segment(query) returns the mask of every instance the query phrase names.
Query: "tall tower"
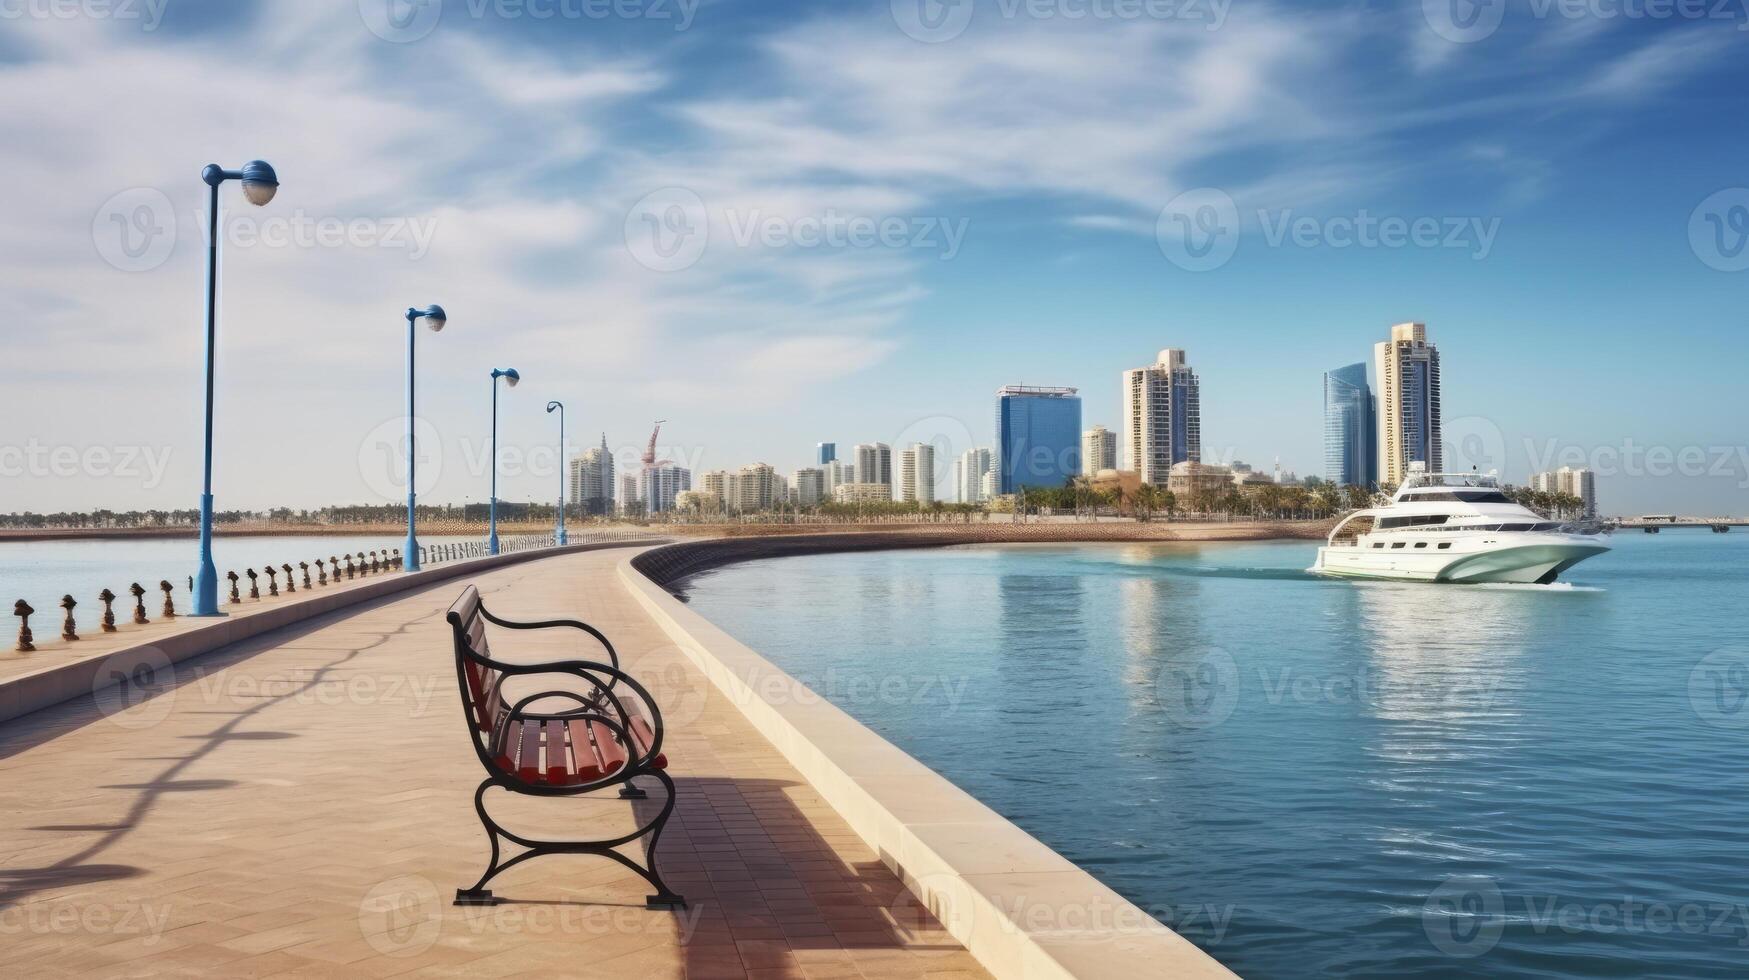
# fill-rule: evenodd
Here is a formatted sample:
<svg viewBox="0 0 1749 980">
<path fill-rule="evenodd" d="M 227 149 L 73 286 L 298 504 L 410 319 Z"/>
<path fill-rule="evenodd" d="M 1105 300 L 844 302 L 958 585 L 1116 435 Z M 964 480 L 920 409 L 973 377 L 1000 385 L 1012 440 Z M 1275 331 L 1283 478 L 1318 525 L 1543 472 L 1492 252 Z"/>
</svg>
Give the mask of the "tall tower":
<svg viewBox="0 0 1749 980">
<path fill-rule="evenodd" d="M 1117 468 L 1117 449 L 1116 434 L 1101 425 L 1096 425 L 1082 434 L 1082 476 L 1094 476 L 1101 470 L 1112 470 Z"/>
<path fill-rule="evenodd" d="M 860 444 L 855 447 L 856 482 L 864 484 L 880 484 L 892 487 L 892 454 L 891 447 L 883 442 L 873 444 Z"/>
<path fill-rule="evenodd" d="M 1123 409 L 1122 430 L 1123 446 L 1119 468 L 1138 472 L 1143 483 L 1164 486 L 1173 464 L 1188 461 L 1201 463 L 1200 379 L 1188 365 L 1183 349 L 1162 349 L 1155 365 L 1122 372 Z"/>
<path fill-rule="evenodd" d="M 1376 403 L 1370 388 L 1365 363 L 1355 363 L 1327 372 L 1324 376 L 1325 467 L 1324 479 L 1340 487 L 1351 486 L 1370 487 L 1377 483 L 1378 453 L 1373 444 L 1377 432 Z"/>
<path fill-rule="evenodd" d="M 1440 363 L 1437 347 L 1427 342 L 1426 324 L 1412 322 L 1393 325 L 1389 340 L 1375 344 L 1375 371 L 1378 383 L 1377 454 L 1377 477 L 1381 483 L 1400 486 L 1412 462 L 1423 462 L 1428 472 L 1438 472 L 1443 468 Z"/>
<path fill-rule="evenodd" d="M 926 443 L 916 443 L 902 451 L 901 458 L 901 500 L 931 503 L 935 500 L 934 445 Z"/>
</svg>

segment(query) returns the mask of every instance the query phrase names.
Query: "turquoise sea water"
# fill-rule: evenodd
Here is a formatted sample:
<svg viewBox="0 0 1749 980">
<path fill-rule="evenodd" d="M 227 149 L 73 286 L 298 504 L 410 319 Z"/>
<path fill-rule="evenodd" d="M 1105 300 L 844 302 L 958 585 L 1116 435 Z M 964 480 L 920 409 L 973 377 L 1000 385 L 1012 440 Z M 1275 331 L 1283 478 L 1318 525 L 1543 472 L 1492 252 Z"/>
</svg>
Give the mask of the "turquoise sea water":
<svg viewBox="0 0 1749 980">
<path fill-rule="evenodd" d="M 723 569 L 682 583 L 679 591 L 702 613 L 1247 977 L 1744 977 L 1749 970 L 1749 533 L 1617 533 L 1613 552 L 1576 567 L 1567 586 L 1457 586 L 1329 581 L 1305 575 L 1316 548 L 1307 544 L 1001 546 L 778 559 Z"/>
</svg>

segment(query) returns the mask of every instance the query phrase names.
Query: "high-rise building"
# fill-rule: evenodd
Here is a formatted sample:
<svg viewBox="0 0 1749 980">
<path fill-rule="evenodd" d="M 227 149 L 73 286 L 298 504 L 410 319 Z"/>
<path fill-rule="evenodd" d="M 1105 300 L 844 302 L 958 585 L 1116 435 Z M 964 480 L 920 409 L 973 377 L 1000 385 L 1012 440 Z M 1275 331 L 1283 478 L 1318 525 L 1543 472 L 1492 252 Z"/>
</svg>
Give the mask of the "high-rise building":
<svg viewBox="0 0 1749 980">
<path fill-rule="evenodd" d="M 835 460 L 824 465 L 823 470 L 825 477 L 825 496 L 829 499 L 837 486 L 856 482 L 855 465 L 853 460 Z"/>
<path fill-rule="evenodd" d="M 1389 340 L 1375 344 L 1375 375 L 1378 383 L 1377 440 L 1377 479 L 1383 483 L 1400 486 L 1411 462 L 1421 462 L 1428 472 L 1440 472 L 1443 466 L 1440 363 L 1437 347 L 1427 342 L 1426 324 L 1409 322 L 1392 326 Z"/>
<path fill-rule="evenodd" d="M 793 476 L 794 502 L 798 507 L 814 507 L 827 499 L 826 470 L 816 467 L 805 467 L 795 471 Z"/>
<path fill-rule="evenodd" d="M 612 510 L 614 486 L 614 460 L 603 432 L 601 446 L 587 450 L 569 461 L 569 504 L 585 513 L 596 515 L 607 514 Z"/>
<path fill-rule="evenodd" d="M 917 443 L 901 452 L 900 500 L 929 504 L 935 501 L 935 452 L 933 444 Z"/>
<path fill-rule="evenodd" d="M 643 469 L 639 495 L 649 514 L 665 513 L 674 509 L 676 496 L 681 492 L 691 489 L 691 472 L 687 469 L 671 463 L 663 463 Z"/>
<path fill-rule="evenodd" d="M 1116 435 L 1101 425 L 1096 425 L 1083 433 L 1081 450 L 1082 460 L 1082 475 L 1093 476 L 1101 470 L 1115 470 L 1117 466 L 1117 448 Z"/>
<path fill-rule="evenodd" d="M 836 444 L 832 442 L 822 442 L 817 444 L 817 457 L 816 461 L 819 466 L 823 467 L 837 459 L 836 454 Z"/>
<path fill-rule="evenodd" d="M 1531 489 L 1543 492 L 1568 494 L 1577 498 L 1582 502 L 1581 517 L 1596 517 L 1598 512 L 1596 496 L 1594 471 L 1586 468 L 1561 467 L 1557 470 L 1533 474 L 1530 481 Z"/>
<path fill-rule="evenodd" d="M 1324 376 L 1324 440 L 1325 456 L 1324 479 L 1338 487 L 1355 486 L 1369 488 L 1376 484 L 1378 455 L 1373 444 L 1376 431 L 1376 403 L 1368 383 L 1366 364 L 1356 363 L 1327 372 Z"/>
<path fill-rule="evenodd" d="M 620 487 L 618 499 L 620 509 L 623 513 L 641 504 L 642 500 L 639 488 L 639 475 L 627 473 L 620 476 Z"/>
<path fill-rule="evenodd" d="M 1053 387 L 1006 386 L 997 391 L 996 442 L 993 463 L 1000 494 L 1010 494 L 1022 487 L 1060 487 L 1080 472 L 1081 401 L 1075 388 Z"/>
<path fill-rule="evenodd" d="M 990 449 L 980 447 L 970 449 L 961 454 L 955 465 L 956 494 L 958 502 L 970 504 L 985 502 L 991 495 L 987 490 L 992 467 L 992 453 Z"/>
<path fill-rule="evenodd" d="M 735 478 L 736 503 L 730 508 L 741 513 L 755 513 L 772 510 L 781 499 L 783 485 L 774 468 L 768 464 L 758 463 L 741 467 Z"/>
<path fill-rule="evenodd" d="M 1119 468 L 1137 472 L 1143 484 L 1164 485 L 1173 465 L 1182 462 L 1201 462 L 1200 381 L 1181 349 L 1162 349 L 1155 365 L 1122 372 L 1123 417 L 1122 422 L 1123 448 Z"/>
<path fill-rule="evenodd" d="M 883 484 L 889 487 L 889 499 L 891 498 L 892 474 L 892 454 L 891 447 L 883 442 L 872 444 L 860 444 L 855 447 L 855 482 L 863 484 Z"/>
<path fill-rule="evenodd" d="M 728 504 L 727 485 L 730 475 L 725 471 L 718 470 L 705 472 L 700 479 L 699 490 L 710 502 L 716 512 L 725 512 L 729 509 Z"/>
</svg>

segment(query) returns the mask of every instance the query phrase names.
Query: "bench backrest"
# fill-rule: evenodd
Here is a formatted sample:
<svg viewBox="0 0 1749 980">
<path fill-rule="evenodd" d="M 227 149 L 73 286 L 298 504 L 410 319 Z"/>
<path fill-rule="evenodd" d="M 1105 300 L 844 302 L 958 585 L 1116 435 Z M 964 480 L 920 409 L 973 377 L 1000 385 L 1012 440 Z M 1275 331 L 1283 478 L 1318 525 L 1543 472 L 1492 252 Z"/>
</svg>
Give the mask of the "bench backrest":
<svg viewBox="0 0 1749 980">
<path fill-rule="evenodd" d="M 481 601 L 477 587 L 470 585 L 450 608 L 447 617 L 453 632 L 458 666 L 464 677 L 465 710 L 471 722 L 482 732 L 491 733 L 502 709 L 501 683 L 502 675 L 491 658 L 489 642 L 485 634 L 485 621 L 481 613 Z"/>
</svg>

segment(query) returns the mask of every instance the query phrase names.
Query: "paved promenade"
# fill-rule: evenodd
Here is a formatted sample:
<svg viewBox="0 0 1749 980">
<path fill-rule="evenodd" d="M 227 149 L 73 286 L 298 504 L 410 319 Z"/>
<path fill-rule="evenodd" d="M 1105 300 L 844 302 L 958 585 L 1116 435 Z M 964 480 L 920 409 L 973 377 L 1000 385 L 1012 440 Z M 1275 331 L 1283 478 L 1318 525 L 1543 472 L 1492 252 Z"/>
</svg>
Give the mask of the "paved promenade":
<svg viewBox="0 0 1749 980">
<path fill-rule="evenodd" d="M 269 634 L 145 681 L 146 694 L 70 704 L 0 725 L 0 976 L 98 976 L 342 977 L 453 976 L 960 978 L 986 975 L 914 901 L 871 851 L 673 647 L 613 577 L 618 549 L 541 560 L 484 573 L 476 579 L 490 609 L 513 618 L 580 617 L 603 628 L 670 714 L 669 770 L 680 784 L 679 808 L 659 851 L 665 876 L 693 905 L 681 915 L 644 910 L 645 882 L 599 857 L 545 857 L 501 875 L 492 886 L 507 904 L 463 910 L 448 904 L 456 887 L 471 884 L 485 865 L 487 839 L 472 811 L 472 792 L 482 777 L 462 721 L 444 612 L 463 584 L 458 580 Z M 584 820 L 629 827 L 630 804 L 496 797 L 495 813 L 550 831 Z M 595 654 L 573 630 L 503 636 L 493 653 L 531 661 Z"/>
</svg>

